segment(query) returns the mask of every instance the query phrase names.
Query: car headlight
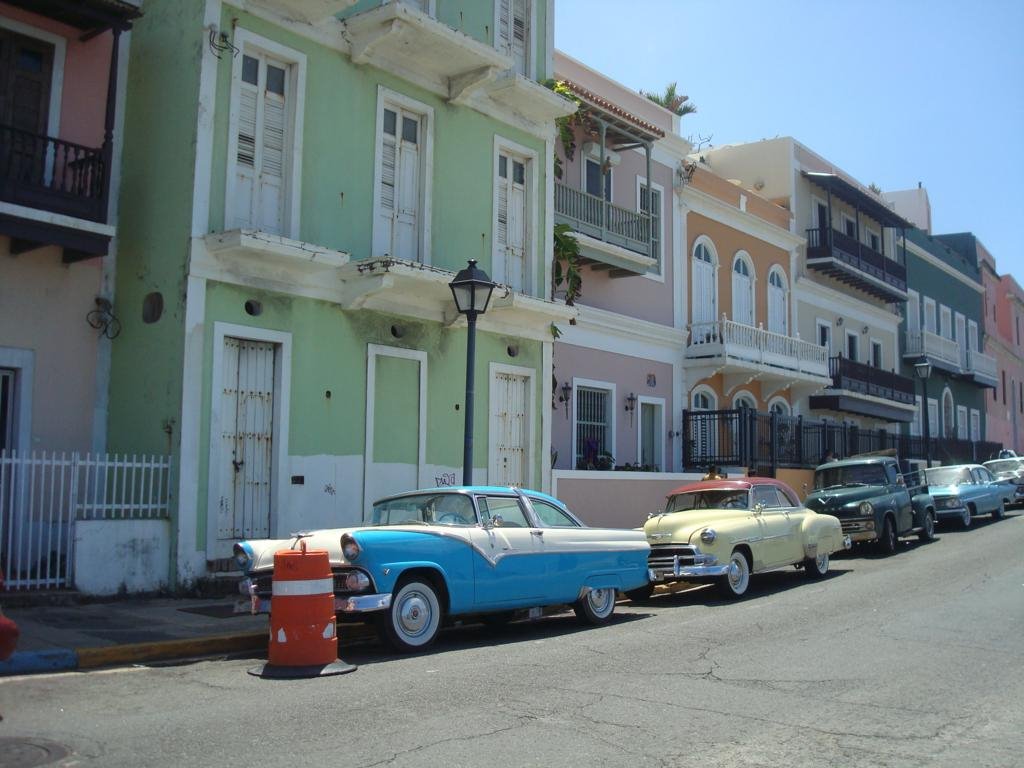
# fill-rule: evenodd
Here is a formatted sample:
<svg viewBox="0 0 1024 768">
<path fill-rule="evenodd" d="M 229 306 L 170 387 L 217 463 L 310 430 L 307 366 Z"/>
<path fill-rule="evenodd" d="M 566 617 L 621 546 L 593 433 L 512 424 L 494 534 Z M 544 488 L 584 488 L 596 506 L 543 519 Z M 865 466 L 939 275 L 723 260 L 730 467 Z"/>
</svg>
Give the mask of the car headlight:
<svg viewBox="0 0 1024 768">
<path fill-rule="evenodd" d="M 949 508 L 954 508 L 960 506 L 959 498 L 955 497 L 951 497 L 942 499 L 937 502 L 937 506 L 948 509 Z"/>
<path fill-rule="evenodd" d="M 236 542 L 233 546 L 233 553 L 237 566 L 244 572 L 248 572 L 251 566 L 253 560 L 253 556 L 251 550 L 245 542 Z"/>
<path fill-rule="evenodd" d="M 861 514 L 865 516 L 869 516 L 873 514 L 873 505 L 869 502 L 865 501 L 860 503 L 858 509 Z"/>
<path fill-rule="evenodd" d="M 704 530 L 700 535 L 700 540 L 708 545 L 713 544 L 717 537 L 715 530 L 710 528 Z"/>
<path fill-rule="evenodd" d="M 342 553 L 346 560 L 350 562 L 354 561 L 359 557 L 361 550 L 358 544 L 350 534 L 346 533 L 342 535 L 340 540 Z"/>
</svg>

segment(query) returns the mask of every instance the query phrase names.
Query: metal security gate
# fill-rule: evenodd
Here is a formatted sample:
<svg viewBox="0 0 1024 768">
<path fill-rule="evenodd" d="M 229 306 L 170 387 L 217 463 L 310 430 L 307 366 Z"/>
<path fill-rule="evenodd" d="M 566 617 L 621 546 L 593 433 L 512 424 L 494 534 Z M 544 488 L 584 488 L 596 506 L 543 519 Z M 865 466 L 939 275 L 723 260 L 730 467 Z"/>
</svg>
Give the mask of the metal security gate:
<svg viewBox="0 0 1024 768">
<path fill-rule="evenodd" d="M 240 538 L 267 538 L 270 534 L 271 498 L 272 493 L 276 347 L 273 343 L 225 337 L 224 346 L 221 413 L 222 425 L 219 467 L 221 495 L 217 515 L 217 557 L 226 557 L 230 552 L 230 543 Z"/>
<path fill-rule="evenodd" d="M 490 481 L 493 485 L 523 486 L 528 484 L 529 464 L 528 447 L 529 443 L 528 412 L 529 377 L 510 373 L 495 372 L 492 386 L 492 427 L 494 431 Z"/>
<path fill-rule="evenodd" d="M 6 590 L 64 588 L 74 585 L 74 526 L 76 520 L 129 520 L 166 518 L 168 514 L 170 456 L 89 454 L 46 452 L 23 453 L 0 450 L 0 565 Z"/>
</svg>

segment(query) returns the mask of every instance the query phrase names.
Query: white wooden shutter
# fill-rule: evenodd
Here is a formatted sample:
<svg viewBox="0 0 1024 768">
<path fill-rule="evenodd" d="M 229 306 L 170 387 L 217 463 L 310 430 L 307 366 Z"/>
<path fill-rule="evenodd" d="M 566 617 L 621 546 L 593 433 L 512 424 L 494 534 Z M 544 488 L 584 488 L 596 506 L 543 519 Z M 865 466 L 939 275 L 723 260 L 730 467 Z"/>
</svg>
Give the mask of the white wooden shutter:
<svg viewBox="0 0 1024 768">
<path fill-rule="evenodd" d="M 238 112 L 235 189 L 233 202 L 235 225 L 280 234 L 284 232 L 284 196 L 287 159 L 289 103 L 288 86 L 288 65 L 257 54 L 244 54 L 242 75 L 237 96 Z M 268 83 L 268 73 L 272 82 Z"/>
<path fill-rule="evenodd" d="M 380 143 L 378 221 L 374 231 L 374 249 L 377 254 L 388 254 L 397 258 L 419 260 L 419 225 L 421 198 L 420 189 L 420 144 L 423 126 L 421 117 L 397 108 L 385 107 Z"/>
<path fill-rule="evenodd" d="M 529 37 L 529 0 L 499 0 L 497 34 L 497 48 L 514 59 L 514 70 L 524 75 L 528 75 Z"/>
<path fill-rule="evenodd" d="M 267 74 L 275 73 L 280 79 L 280 93 L 271 91 L 268 81 L 263 90 L 262 158 L 259 175 L 259 213 L 260 229 L 276 234 L 283 234 L 283 198 L 285 159 L 285 145 L 287 125 L 287 69 L 282 65 L 267 63 Z"/>
<path fill-rule="evenodd" d="M 733 321 L 748 325 L 753 325 L 751 297 L 751 279 L 749 275 L 738 272 L 734 269 L 732 282 L 733 300 Z M 742 269 L 746 269 L 744 262 L 738 262 L 736 266 Z"/>
<path fill-rule="evenodd" d="M 403 113 L 401 117 L 401 131 L 399 140 L 398 165 L 397 171 L 398 175 L 397 206 L 395 221 L 395 246 L 394 253 L 401 258 L 415 261 L 419 259 L 418 239 L 419 203 L 420 199 L 419 188 L 420 161 L 419 142 L 421 124 L 419 117 Z"/>
<path fill-rule="evenodd" d="M 778 272 L 771 272 L 769 276 L 768 297 L 768 331 L 784 334 L 788 334 L 787 309 L 787 302 L 786 291 L 782 284 L 782 279 Z"/>
<path fill-rule="evenodd" d="M 714 300 L 713 271 L 713 265 L 699 258 L 694 260 L 693 323 L 714 322 L 716 309 Z"/>
<path fill-rule="evenodd" d="M 235 225 L 244 228 L 253 228 L 253 203 L 256 198 L 255 183 L 257 160 L 258 110 L 258 76 L 259 60 L 247 55 L 243 57 L 243 80 L 239 83 L 238 102 L 238 115 L 235 187 L 235 193 L 233 202 Z M 252 67 L 256 68 L 256 82 L 247 82 L 244 78 L 252 71 Z"/>
<path fill-rule="evenodd" d="M 496 223 L 494 263 L 496 279 L 516 290 L 524 290 L 526 274 L 526 166 L 523 160 L 504 154 L 499 154 L 499 164 L 495 188 Z"/>
</svg>

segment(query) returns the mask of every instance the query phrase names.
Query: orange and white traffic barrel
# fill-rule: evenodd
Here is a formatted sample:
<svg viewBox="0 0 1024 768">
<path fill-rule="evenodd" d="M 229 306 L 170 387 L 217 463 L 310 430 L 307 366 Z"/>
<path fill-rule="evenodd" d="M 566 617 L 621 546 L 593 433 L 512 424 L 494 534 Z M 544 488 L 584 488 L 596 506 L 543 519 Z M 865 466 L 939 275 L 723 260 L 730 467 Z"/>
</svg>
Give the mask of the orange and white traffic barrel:
<svg viewBox="0 0 1024 768">
<path fill-rule="evenodd" d="M 307 550 L 303 541 L 298 550 L 290 549 L 275 552 L 268 651 L 268 663 L 262 669 L 249 671 L 264 677 L 309 677 L 353 671 L 356 667 L 338 660 L 336 617 L 334 609 L 333 579 L 327 550 Z"/>
</svg>

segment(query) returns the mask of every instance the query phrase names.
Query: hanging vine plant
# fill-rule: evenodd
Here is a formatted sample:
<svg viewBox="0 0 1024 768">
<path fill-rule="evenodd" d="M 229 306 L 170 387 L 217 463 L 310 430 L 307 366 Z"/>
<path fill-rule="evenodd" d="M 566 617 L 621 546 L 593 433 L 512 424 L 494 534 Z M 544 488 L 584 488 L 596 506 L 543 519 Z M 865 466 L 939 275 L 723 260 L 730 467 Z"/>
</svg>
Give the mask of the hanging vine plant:
<svg viewBox="0 0 1024 768">
<path fill-rule="evenodd" d="M 564 154 L 567 160 L 573 160 L 577 146 L 575 138 L 576 129 L 582 125 L 581 99 L 573 92 L 566 82 L 549 79 L 544 84 L 550 90 L 574 103 L 577 108 L 575 112 L 564 117 L 556 118 L 555 123 Z M 557 179 L 562 179 L 562 161 L 556 152 L 554 159 L 554 172 Z"/>
<path fill-rule="evenodd" d="M 553 266 L 552 273 L 552 296 L 560 290 L 564 290 L 566 306 L 574 306 L 575 302 L 582 294 L 582 279 L 579 244 L 572 232 L 572 228 L 567 224 L 561 223 L 554 226 Z M 576 325 L 575 317 L 569 320 L 570 325 Z"/>
</svg>

